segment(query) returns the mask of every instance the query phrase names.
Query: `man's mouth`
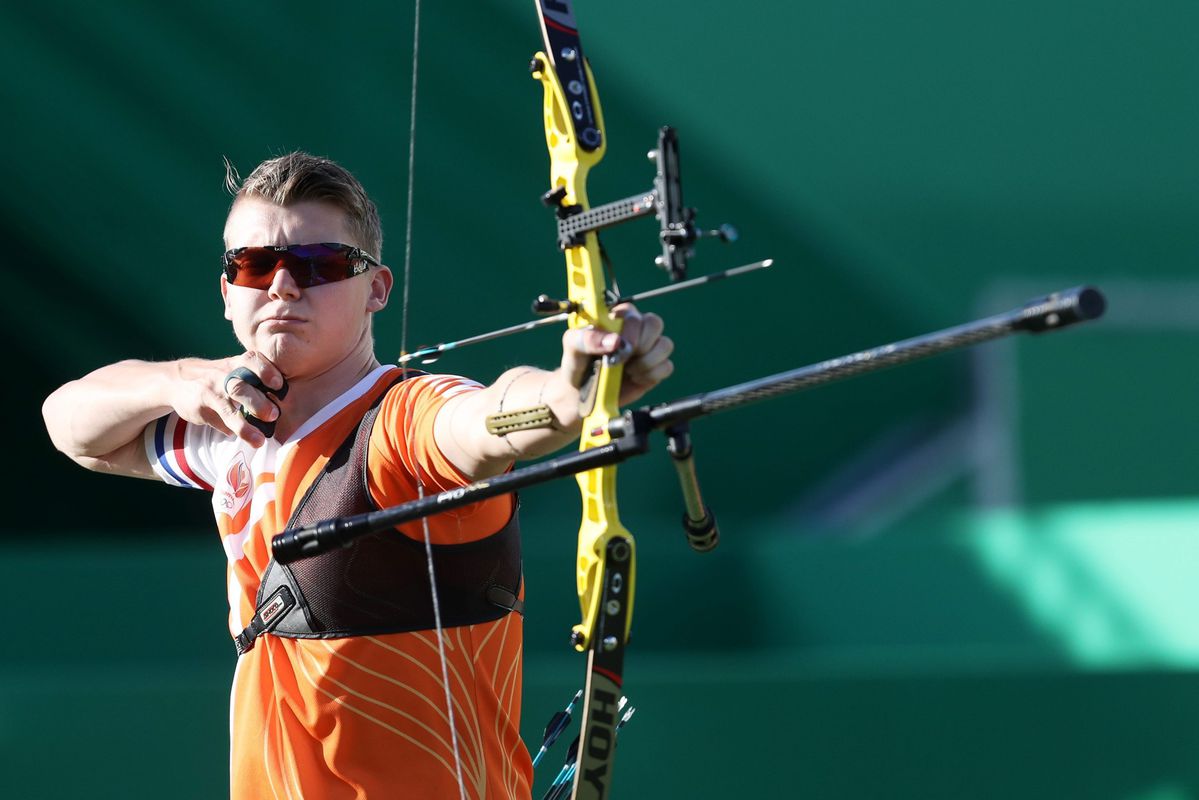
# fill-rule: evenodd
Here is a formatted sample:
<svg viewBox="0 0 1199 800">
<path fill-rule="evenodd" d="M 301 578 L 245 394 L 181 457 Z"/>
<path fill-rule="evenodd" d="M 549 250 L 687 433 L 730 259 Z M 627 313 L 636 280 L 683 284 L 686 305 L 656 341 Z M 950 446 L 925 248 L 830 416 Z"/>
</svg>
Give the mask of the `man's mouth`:
<svg viewBox="0 0 1199 800">
<path fill-rule="evenodd" d="M 268 328 L 287 327 L 291 327 L 303 324 L 306 320 L 301 317 L 293 315 L 282 314 L 280 315 L 275 315 L 263 319 L 260 325 Z"/>
</svg>

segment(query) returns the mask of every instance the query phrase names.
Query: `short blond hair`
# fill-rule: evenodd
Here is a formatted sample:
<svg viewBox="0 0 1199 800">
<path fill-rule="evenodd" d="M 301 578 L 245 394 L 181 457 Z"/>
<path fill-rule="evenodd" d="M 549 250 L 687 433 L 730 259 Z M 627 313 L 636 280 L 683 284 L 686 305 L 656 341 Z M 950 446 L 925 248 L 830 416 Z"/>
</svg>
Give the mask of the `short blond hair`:
<svg viewBox="0 0 1199 800">
<path fill-rule="evenodd" d="M 262 162 L 243 181 L 235 168 L 226 158 L 226 187 L 235 198 L 234 205 L 242 197 L 255 196 L 282 207 L 305 201 L 328 203 L 344 211 L 351 232 L 358 239 L 354 243 L 378 260 L 382 258 L 382 226 L 377 208 L 358 179 L 336 162 L 300 151 L 296 151 Z"/>
</svg>

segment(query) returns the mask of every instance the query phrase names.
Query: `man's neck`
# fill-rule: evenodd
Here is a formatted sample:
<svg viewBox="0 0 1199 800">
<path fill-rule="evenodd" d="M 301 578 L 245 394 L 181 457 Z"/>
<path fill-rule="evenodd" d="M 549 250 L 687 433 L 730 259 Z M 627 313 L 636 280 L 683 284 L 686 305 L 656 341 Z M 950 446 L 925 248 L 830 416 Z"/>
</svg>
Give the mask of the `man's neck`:
<svg viewBox="0 0 1199 800">
<path fill-rule="evenodd" d="M 289 392 L 281 407 L 281 414 L 276 431 L 276 440 L 285 441 L 309 419 L 335 399 L 351 388 L 381 365 L 373 353 L 373 344 L 368 336 L 352 353 L 327 369 L 313 374 L 294 377 L 288 376 Z"/>
</svg>

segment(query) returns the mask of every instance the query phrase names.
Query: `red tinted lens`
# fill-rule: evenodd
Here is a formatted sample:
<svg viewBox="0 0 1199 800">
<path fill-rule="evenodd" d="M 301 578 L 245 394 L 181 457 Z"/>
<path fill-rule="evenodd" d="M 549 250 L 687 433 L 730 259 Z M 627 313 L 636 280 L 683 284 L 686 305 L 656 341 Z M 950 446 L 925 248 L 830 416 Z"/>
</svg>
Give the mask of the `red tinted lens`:
<svg viewBox="0 0 1199 800">
<path fill-rule="evenodd" d="M 230 257 L 227 262 L 226 274 L 229 281 L 236 286 L 263 290 L 269 288 L 278 269 L 286 269 L 300 288 L 308 288 L 342 280 L 352 276 L 352 263 L 349 257 L 350 248 L 336 248 L 318 244 L 295 246 L 282 251 L 269 247 L 246 247 Z"/>
<path fill-rule="evenodd" d="M 284 266 L 283 259 L 288 253 L 275 251 L 268 248 L 245 248 L 226 259 L 226 276 L 229 282 L 237 286 L 258 289 L 265 289 L 269 287 L 278 268 Z"/>
</svg>

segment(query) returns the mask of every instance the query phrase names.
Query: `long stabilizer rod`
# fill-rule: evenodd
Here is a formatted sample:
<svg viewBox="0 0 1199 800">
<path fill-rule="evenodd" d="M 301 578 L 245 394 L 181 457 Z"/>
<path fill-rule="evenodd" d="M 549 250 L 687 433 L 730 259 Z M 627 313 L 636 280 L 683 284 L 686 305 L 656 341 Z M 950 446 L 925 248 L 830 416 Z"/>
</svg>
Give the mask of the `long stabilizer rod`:
<svg viewBox="0 0 1199 800">
<path fill-rule="evenodd" d="M 710 415 L 764 400 L 917 360 L 948 351 L 964 348 L 1019 332 L 1044 333 L 1100 317 L 1106 308 L 1104 296 L 1097 289 L 1085 286 L 1074 288 L 1031 301 L 1017 309 L 947 329 L 843 356 L 808 366 L 650 407 L 648 412 L 654 429 L 697 417 Z M 619 435 L 619 425 L 612 435 Z"/>
<path fill-rule="evenodd" d="M 670 402 L 628 412 L 609 424 L 612 441 L 604 446 L 558 456 L 486 480 L 374 512 L 330 520 L 282 532 L 272 539 L 272 554 L 282 564 L 342 547 L 357 537 L 382 531 L 417 519 L 569 475 L 621 462 L 648 450 L 648 433 L 652 430 L 881 369 L 1022 332 L 1044 333 L 1100 317 L 1107 306 L 1103 296 L 1095 287 L 1078 287 L 1034 300 L 1018 309 L 947 329 Z"/>
</svg>

